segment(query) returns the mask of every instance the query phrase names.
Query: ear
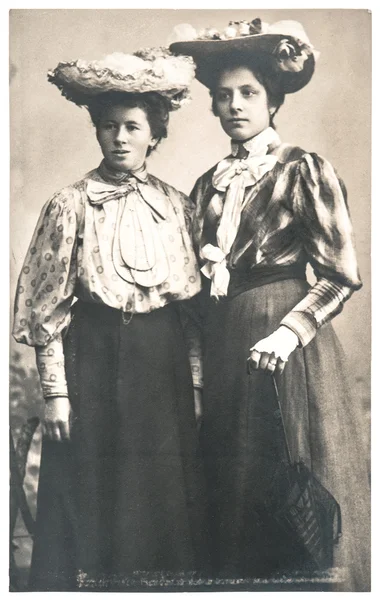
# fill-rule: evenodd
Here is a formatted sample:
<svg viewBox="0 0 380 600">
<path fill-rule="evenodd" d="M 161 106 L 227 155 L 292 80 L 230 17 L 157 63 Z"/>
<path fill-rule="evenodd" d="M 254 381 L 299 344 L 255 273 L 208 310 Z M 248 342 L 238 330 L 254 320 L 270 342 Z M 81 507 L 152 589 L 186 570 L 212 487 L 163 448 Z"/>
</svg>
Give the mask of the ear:
<svg viewBox="0 0 380 600">
<path fill-rule="evenodd" d="M 154 149 L 158 143 L 159 142 L 159 138 L 151 138 L 151 140 L 148 145 L 151 149 Z"/>
</svg>

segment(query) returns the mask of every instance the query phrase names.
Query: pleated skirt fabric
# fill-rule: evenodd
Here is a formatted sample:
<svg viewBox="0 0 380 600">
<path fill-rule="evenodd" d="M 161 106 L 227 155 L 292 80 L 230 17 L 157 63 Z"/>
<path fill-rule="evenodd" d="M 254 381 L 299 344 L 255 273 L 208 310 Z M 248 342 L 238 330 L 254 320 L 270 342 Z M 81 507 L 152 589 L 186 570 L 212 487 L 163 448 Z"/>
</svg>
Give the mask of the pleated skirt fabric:
<svg viewBox="0 0 380 600">
<path fill-rule="evenodd" d="M 256 342 L 274 332 L 283 318 L 306 294 L 309 286 L 306 281 L 290 279 L 261 286 L 215 304 L 212 300 L 205 300 L 204 355 L 204 418 L 201 435 L 209 494 L 209 516 L 212 532 L 214 573 L 221 577 L 262 578 L 268 582 L 282 576 L 304 571 L 303 556 L 292 554 L 288 540 L 280 535 L 277 528 L 258 526 L 256 508 L 264 505 L 272 489 L 273 477 L 284 454 L 284 435 L 275 415 L 278 407 L 271 376 L 257 372 L 248 376 L 246 366 L 249 350 Z M 331 325 L 327 323 L 305 348 L 297 348 L 291 355 L 282 376 L 276 378 L 292 461 L 302 460 L 339 503 L 341 508 L 343 532 L 334 553 L 335 583 L 327 589 L 343 591 L 368 591 L 370 587 L 370 503 L 368 459 L 362 406 L 354 396 L 342 349 Z M 315 589 L 325 589 L 316 582 Z"/>
<path fill-rule="evenodd" d="M 101 305 L 93 305 L 77 302 L 65 343 L 66 372 L 73 415 L 70 441 L 62 443 L 45 440 L 43 444 L 38 497 L 37 529 L 32 560 L 30 588 L 36 590 L 122 591 L 131 588 L 146 589 L 138 583 L 144 581 L 152 585 L 161 579 L 199 573 L 207 564 L 204 483 L 195 419 L 192 379 L 183 334 L 175 303 L 145 315 L 134 315 L 129 324 L 123 323 L 120 312 Z"/>
</svg>

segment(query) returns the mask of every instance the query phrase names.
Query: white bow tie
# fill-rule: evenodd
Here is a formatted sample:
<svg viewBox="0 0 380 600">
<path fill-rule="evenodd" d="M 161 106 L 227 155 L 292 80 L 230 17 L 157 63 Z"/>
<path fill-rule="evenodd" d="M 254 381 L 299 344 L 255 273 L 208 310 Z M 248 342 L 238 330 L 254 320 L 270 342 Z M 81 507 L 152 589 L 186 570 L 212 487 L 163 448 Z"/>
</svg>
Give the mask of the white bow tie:
<svg viewBox="0 0 380 600">
<path fill-rule="evenodd" d="M 218 165 L 213 177 L 213 187 L 219 191 L 225 192 L 230 185 L 236 182 L 236 187 L 246 188 L 253 185 L 265 175 L 277 163 L 277 157 L 271 154 L 267 154 L 262 156 L 253 156 L 245 159 L 227 158 L 221 161 Z"/>
</svg>

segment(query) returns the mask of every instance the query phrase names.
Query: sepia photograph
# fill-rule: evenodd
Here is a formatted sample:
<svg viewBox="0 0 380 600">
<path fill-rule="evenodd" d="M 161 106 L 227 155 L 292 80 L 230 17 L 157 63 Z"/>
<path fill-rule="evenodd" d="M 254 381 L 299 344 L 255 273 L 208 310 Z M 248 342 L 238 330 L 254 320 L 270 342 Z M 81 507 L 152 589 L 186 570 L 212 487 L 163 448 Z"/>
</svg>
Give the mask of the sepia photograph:
<svg viewBox="0 0 380 600">
<path fill-rule="evenodd" d="M 12 8 L 9 12 L 10 229 L 9 360 L 9 592 L 371 592 L 371 170 L 372 14 L 368 8 L 311 9 L 257 8 Z"/>
</svg>

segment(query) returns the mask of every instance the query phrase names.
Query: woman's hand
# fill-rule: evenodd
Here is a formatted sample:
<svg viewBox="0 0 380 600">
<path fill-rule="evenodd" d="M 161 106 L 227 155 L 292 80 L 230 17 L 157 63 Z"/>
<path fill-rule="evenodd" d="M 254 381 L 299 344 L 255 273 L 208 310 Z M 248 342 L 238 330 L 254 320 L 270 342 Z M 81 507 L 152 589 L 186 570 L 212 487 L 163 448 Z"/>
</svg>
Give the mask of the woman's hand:
<svg viewBox="0 0 380 600">
<path fill-rule="evenodd" d="M 68 397 L 64 396 L 55 396 L 46 400 L 45 409 L 45 413 L 43 423 L 43 429 L 44 433 L 50 440 L 57 441 L 70 440 L 70 415 L 71 409 Z"/>
<path fill-rule="evenodd" d="M 197 427 L 198 431 L 199 430 L 201 425 L 203 413 L 202 391 L 202 389 L 198 388 L 194 388 L 194 401 L 195 415 Z"/>
<path fill-rule="evenodd" d="M 270 374 L 276 373 L 281 374 L 284 370 L 287 361 L 290 355 L 299 344 L 299 337 L 291 330 L 284 326 L 280 326 L 275 332 L 259 341 L 250 350 L 251 354 L 247 360 L 247 369 L 249 374 L 253 370 L 261 370 Z"/>
</svg>

